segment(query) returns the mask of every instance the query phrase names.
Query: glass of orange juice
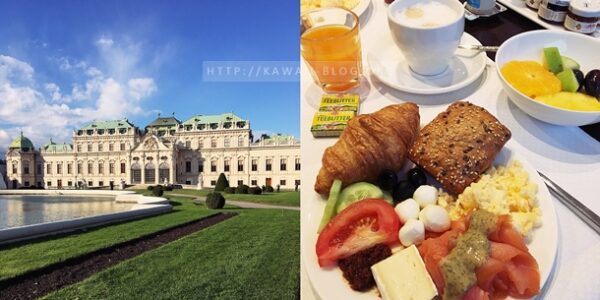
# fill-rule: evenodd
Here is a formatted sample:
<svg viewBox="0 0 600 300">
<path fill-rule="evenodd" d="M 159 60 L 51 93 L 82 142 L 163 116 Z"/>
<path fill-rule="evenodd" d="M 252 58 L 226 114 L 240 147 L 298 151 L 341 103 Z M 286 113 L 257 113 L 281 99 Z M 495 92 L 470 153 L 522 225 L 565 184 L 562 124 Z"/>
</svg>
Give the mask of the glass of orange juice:
<svg viewBox="0 0 600 300">
<path fill-rule="evenodd" d="M 301 55 L 307 63 L 314 79 L 326 92 L 343 92 L 358 86 L 362 75 L 362 69 L 361 48 L 359 34 L 359 17 L 351 11 L 341 8 L 329 7 L 309 11 L 301 16 Z"/>
</svg>

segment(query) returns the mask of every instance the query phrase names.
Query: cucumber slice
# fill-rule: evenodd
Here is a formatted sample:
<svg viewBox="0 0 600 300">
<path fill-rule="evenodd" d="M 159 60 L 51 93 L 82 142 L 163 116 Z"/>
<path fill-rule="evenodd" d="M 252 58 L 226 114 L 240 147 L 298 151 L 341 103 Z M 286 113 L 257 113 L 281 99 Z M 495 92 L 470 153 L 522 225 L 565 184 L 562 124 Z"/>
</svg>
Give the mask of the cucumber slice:
<svg viewBox="0 0 600 300">
<path fill-rule="evenodd" d="M 359 182 L 351 185 L 343 189 L 340 194 L 336 210 L 338 214 L 344 209 L 353 203 L 363 199 L 372 198 L 383 198 L 383 191 L 377 186 L 367 182 Z"/>
<path fill-rule="evenodd" d="M 341 180 L 337 179 L 333 182 L 330 190 L 329 195 L 322 217 L 318 230 L 318 234 L 323 229 L 336 214 L 336 207 L 341 189 L 342 185 Z"/>
<path fill-rule="evenodd" d="M 579 88 L 579 83 L 574 73 L 571 69 L 566 69 L 556 75 L 557 77 L 560 81 L 562 86 L 562 90 L 568 92 L 576 92 Z"/>
<path fill-rule="evenodd" d="M 391 193 L 387 191 L 383 191 L 383 198 L 386 202 L 390 203 L 390 205 L 394 206 L 394 204 L 393 197 Z"/>
<path fill-rule="evenodd" d="M 580 69 L 580 65 L 573 59 L 569 57 L 565 56 L 561 56 L 564 70 L 565 69 Z"/>
<path fill-rule="evenodd" d="M 556 74 L 562 71 L 563 69 L 563 64 L 561 56 L 559 51 L 557 47 L 549 47 L 543 49 L 545 62 L 547 67 L 552 73 Z"/>
</svg>

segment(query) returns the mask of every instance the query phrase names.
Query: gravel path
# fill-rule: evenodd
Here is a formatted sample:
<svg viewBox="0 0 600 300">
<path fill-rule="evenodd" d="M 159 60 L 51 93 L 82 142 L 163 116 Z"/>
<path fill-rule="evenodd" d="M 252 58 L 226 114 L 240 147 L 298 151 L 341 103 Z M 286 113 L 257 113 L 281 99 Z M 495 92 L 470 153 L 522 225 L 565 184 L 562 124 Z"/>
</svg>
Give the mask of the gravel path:
<svg viewBox="0 0 600 300">
<path fill-rule="evenodd" d="M 300 211 L 300 207 L 275 205 L 266 204 L 250 202 L 238 201 L 230 200 L 226 200 L 226 204 L 237 206 L 243 208 L 249 208 L 272 209 L 280 209 L 293 210 Z M 190 197 L 194 195 L 186 194 L 180 194 L 172 193 L 169 195 L 184 197 Z M 205 197 L 200 197 L 196 196 L 192 201 L 198 201 L 205 202 Z"/>
</svg>

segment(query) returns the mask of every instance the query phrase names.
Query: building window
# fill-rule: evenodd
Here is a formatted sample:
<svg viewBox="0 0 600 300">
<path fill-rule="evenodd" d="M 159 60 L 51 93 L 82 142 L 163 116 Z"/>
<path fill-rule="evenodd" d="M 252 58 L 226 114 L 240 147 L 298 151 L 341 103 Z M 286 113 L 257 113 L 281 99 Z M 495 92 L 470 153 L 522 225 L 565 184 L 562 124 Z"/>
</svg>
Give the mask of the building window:
<svg viewBox="0 0 600 300">
<path fill-rule="evenodd" d="M 224 162 L 224 172 L 229 172 L 230 170 L 230 161 L 229 159 L 225 159 Z"/>
<path fill-rule="evenodd" d="M 29 166 L 27 163 L 24 167 L 24 174 L 29 174 Z"/>
<path fill-rule="evenodd" d="M 103 171 L 103 163 L 98 163 L 98 174 L 104 174 Z"/>
<path fill-rule="evenodd" d="M 67 174 L 72 174 L 72 165 L 73 164 L 69 163 L 67 165 Z"/>
<path fill-rule="evenodd" d="M 109 172 L 110 174 L 114 174 L 115 168 L 114 168 L 115 166 L 113 162 L 110 162 L 109 165 Z"/>
<path fill-rule="evenodd" d="M 287 167 L 287 160 L 286 158 L 282 158 L 281 160 L 280 158 L 280 170 L 282 171 L 286 171 Z"/>
<path fill-rule="evenodd" d="M 88 186 L 91 187 L 93 186 L 93 182 L 92 181 L 88 181 Z"/>
<path fill-rule="evenodd" d="M 60 164 L 57 164 L 57 174 L 62 174 L 62 164 L 58 163 Z"/>
<path fill-rule="evenodd" d="M 252 159 L 251 168 L 252 171 L 257 171 L 258 167 L 258 160 L 256 159 Z"/>
<path fill-rule="evenodd" d="M 89 161 L 87 168 L 87 172 L 88 174 L 92 174 L 93 170 L 93 164 L 90 162 Z"/>
<path fill-rule="evenodd" d="M 88 152 L 92 152 L 92 144 L 88 144 L 87 146 L 87 150 Z"/>
<path fill-rule="evenodd" d="M 25 181 L 24 184 L 24 186 L 29 187 L 30 186 L 30 182 L 29 181 Z"/>
<path fill-rule="evenodd" d="M 216 172 L 217 170 L 216 161 L 212 160 L 214 161 L 211 161 L 211 172 Z"/>
<path fill-rule="evenodd" d="M 99 143 L 98 146 L 98 151 L 103 151 L 103 144 Z"/>
<path fill-rule="evenodd" d="M 122 174 L 126 173 L 126 165 L 125 163 L 121 163 L 120 166 L 120 173 Z"/>
<path fill-rule="evenodd" d="M 244 160 L 245 159 L 242 158 L 238 159 L 237 171 L 239 172 L 243 172 L 244 170 Z"/>
<path fill-rule="evenodd" d="M 300 186 L 300 180 L 295 180 L 295 186 Z"/>
<path fill-rule="evenodd" d="M 98 184 L 98 186 L 103 187 L 101 186 L 105 186 L 104 185 L 103 181 L 99 181 Z"/>
<path fill-rule="evenodd" d="M 201 139 L 199 140 L 198 141 L 198 149 L 202 149 L 203 147 L 203 140 Z"/>
<path fill-rule="evenodd" d="M 272 159 L 266 159 L 265 164 L 265 170 L 267 171 L 271 171 L 272 169 Z"/>
<path fill-rule="evenodd" d="M 36 173 L 38 174 L 42 174 L 42 165 L 40 164 L 39 163 L 36 167 Z"/>
<path fill-rule="evenodd" d="M 46 173 L 47 174 L 52 174 L 51 164 L 47 164 Z"/>
<path fill-rule="evenodd" d="M 211 141 L 211 148 L 216 148 L 217 146 L 217 142 L 216 138 L 212 138 Z"/>
<path fill-rule="evenodd" d="M 225 137 L 224 140 L 224 147 L 226 148 L 230 147 L 230 139 L 229 137 Z"/>
<path fill-rule="evenodd" d="M 203 161 L 200 161 L 198 165 L 198 173 L 200 173 L 204 172 Z"/>
<path fill-rule="evenodd" d="M 191 161 L 186 161 L 185 164 L 185 171 L 186 173 L 190 173 L 191 171 Z"/>
<path fill-rule="evenodd" d="M 125 143 L 121 143 L 120 146 L 120 151 L 125 151 Z"/>
<path fill-rule="evenodd" d="M 12 166 L 12 172 L 13 174 L 17 174 L 18 167 L 17 163 L 13 163 Z"/>
<path fill-rule="evenodd" d="M 47 187 L 51 187 L 52 186 L 52 182 L 50 181 L 47 182 Z"/>
<path fill-rule="evenodd" d="M 243 185 L 243 180 L 238 180 L 237 183 L 238 186 Z"/>
<path fill-rule="evenodd" d="M 210 182 L 211 186 L 215 186 L 216 185 L 216 181 L 215 180 L 211 180 Z"/>
<path fill-rule="evenodd" d="M 251 184 L 252 186 L 256 186 L 257 184 L 257 180 L 251 180 Z"/>
<path fill-rule="evenodd" d="M 68 181 L 67 185 L 70 187 L 73 186 L 73 182 L 72 181 Z"/>
<path fill-rule="evenodd" d="M 81 174 L 83 173 L 82 168 L 83 170 L 82 163 L 78 163 L 77 166 L 77 174 Z"/>
<path fill-rule="evenodd" d="M 239 136 L 238 139 L 238 147 L 243 147 L 244 145 L 244 140 L 243 136 Z"/>
<path fill-rule="evenodd" d="M 79 143 L 77 146 L 77 152 L 81 152 L 82 150 L 81 146 Z"/>
<path fill-rule="evenodd" d="M 187 149 L 191 149 L 191 141 L 187 140 L 186 142 L 185 140 L 185 146 Z"/>
<path fill-rule="evenodd" d="M 109 145 L 109 151 L 112 151 L 110 152 L 114 151 L 114 145 L 115 144 L 111 143 Z"/>
<path fill-rule="evenodd" d="M 285 186 L 286 184 L 286 180 L 280 180 L 280 184 L 281 186 Z"/>
</svg>

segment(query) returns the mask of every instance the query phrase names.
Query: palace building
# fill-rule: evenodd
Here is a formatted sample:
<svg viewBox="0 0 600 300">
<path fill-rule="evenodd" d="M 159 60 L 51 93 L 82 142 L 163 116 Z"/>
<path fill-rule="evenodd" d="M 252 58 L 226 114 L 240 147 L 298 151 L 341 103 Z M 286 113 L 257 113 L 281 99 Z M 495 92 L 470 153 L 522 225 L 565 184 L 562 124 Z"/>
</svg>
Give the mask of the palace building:
<svg viewBox="0 0 600 300">
<path fill-rule="evenodd" d="M 157 118 L 142 130 L 127 120 L 94 121 L 73 132 L 73 144 L 50 141 L 38 149 L 22 133 L 12 141 L 6 154 L 6 186 L 10 189 L 25 187 L 62 188 L 86 187 L 91 188 L 118 186 L 122 183 L 131 184 L 181 184 L 213 188 L 220 173 L 224 173 L 233 187 L 242 184 L 253 186 L 279 186 L 283 189 L 292 189 L 300 185 L 300 142 L 291 135 L 264 136 L 254 143 L 250 122 L 230 113 L 218 115 L 196 115 L 182 122 L 173 116 Z"/>
</svg>

